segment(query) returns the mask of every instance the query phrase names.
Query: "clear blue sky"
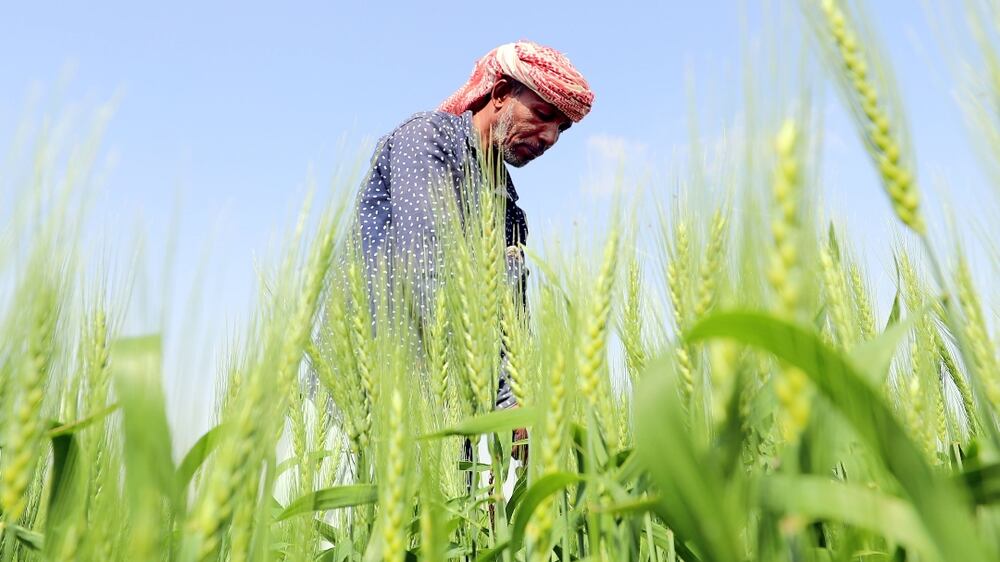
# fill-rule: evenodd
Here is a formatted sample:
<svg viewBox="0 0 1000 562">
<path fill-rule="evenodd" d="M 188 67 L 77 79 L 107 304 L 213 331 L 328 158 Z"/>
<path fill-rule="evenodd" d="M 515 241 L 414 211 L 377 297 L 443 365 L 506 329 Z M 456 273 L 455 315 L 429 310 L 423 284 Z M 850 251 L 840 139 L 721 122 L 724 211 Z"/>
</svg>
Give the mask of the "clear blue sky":
<svg viewBox="0 0 1000 562">
<path fill-rule="evenodd" d="M 300 3 L 200 2 L 20 2 L 0 8 L 0 147 L 9 140 L 34 86 L 44 91 L 42 107 L 66 107 L 53 97 L 63 68 L 74 70 L 59 99 L 89 107 L 122 93 L 104 144 L 117 160 L 95 213 L 118 248 L 141 230 L 148 236 L 150 261 L 160 260 L 171 228 L 171 212 L 180 193 L 178 236 L 178 283 L 190 286 L 209 240 L 214 245 L 202 290 L 209 315 L 221 325 L 247 311 L 253 288 L 253 260 L 266 254 L 269 240 L 282 233 L 302 199 L 310 167 L 322 193 L 336 165 L 354 162 L 361 144 L 375 140 L 413 112 L 432 108 L 465 81 L 475 59 L 498 44 L 526 37 L 565 51 L 588 79 L 597 96 L 592 113 L 543 158 L 514 173 L 535 242 L 552 233 L 569 236 L 571 221 L 609 202 L 607 196 L 592 189 L 623 149 L 636 166 L 663 167 L 688 139 L 685 74 L 690 69 L 698 81 L 704 137 L 717 136 L 740 102 L 741 13 L 747 13 L 752 34 L 762 26 L 758 3 L 729 1 L 669 2 L 621 0 L 589 3 L 349 2 Z M 915 1 L 871 1 L 871 13 L 893 60 L 905 97 L 924 184 L 937 174 L 948 177 L 951 203 L 974 214 L 987 195 L 925 17 Z M 829 95 L 827 201 L 860 237 L 884 248 L 893 232 L 890 213 L 864 153 L 833 96 Z M 782 49 L 797 49 L 803 44 L 794 30 L 779 42 Z M 658 196 L 669 197 L 672 183 L 653 185 Z M 184 314 L 183 301 L 170 314 Z"/>
</svg>

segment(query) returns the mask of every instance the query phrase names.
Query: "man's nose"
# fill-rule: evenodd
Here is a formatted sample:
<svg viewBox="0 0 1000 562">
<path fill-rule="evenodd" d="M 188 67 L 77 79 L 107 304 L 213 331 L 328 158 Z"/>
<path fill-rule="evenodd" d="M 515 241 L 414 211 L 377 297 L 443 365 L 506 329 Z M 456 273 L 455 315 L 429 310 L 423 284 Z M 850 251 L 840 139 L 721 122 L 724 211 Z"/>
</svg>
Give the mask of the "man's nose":
<svg viewBox="0 0 1000 562">
<path fill-rule="evenodd" d="M 557 142 L 559 135 L 559 131 L 558 127 L 547 127 L 541 132 L 540 139 L 543 145 L 541 149 L 546 150 Z"/>
</svg>

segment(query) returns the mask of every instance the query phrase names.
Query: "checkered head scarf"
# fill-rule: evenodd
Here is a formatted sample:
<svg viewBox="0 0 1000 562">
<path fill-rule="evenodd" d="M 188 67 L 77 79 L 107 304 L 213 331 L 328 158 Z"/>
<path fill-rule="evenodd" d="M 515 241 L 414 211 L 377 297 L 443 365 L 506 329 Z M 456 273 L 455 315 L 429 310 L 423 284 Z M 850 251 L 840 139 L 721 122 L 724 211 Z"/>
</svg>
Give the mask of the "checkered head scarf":
<svg viewBox="0 0 1000 562">
<path fill-rule="evenodd" d="M 520 82 L 561 111 L 574 122 L 578 122 L 590 111 L 594 96 L 583 76 L 576 70 L 566 56 L 553 49 L 527 40 L 502 45 L 494 49 L 476 62 L 471 76 L 466 83 L 439 106 L 439 110 L 457 114 L 479 106 L 485 97 L 489 96 L 498 79 L 506 75 Z"/>
</svg>

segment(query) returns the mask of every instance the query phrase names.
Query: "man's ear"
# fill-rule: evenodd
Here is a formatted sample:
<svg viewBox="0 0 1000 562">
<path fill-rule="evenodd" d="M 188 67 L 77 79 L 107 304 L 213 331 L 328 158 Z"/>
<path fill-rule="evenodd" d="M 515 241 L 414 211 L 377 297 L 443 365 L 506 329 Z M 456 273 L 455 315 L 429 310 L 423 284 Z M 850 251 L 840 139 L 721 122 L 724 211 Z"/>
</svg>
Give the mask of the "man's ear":
<svg viewBox="0 0 1000 562">
<path fill-rule="evenodd" d="M 494 105 L 495 109 L 500 109 L 512 97 L 514 84 L 510 79 L 501 77 L 497 81 L 494 86 L 491 93 L 491 103 Z"/>
</svg>

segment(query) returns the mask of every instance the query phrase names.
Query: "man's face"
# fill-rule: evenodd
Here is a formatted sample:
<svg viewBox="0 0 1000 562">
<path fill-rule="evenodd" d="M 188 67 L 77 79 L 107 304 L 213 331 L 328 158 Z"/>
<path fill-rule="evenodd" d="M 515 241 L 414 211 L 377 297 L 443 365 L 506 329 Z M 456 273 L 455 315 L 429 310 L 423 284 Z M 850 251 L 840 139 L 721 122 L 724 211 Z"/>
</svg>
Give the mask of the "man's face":
<svg viewBox="0 0 1000 562">
<path fill-rule="evenodd" d="M 493 129 L 493 142 L 501 152 L 506 162 L 515 167 L 520 167 L 541 155 L 546 150 L 556 143 L 561 133 L 572 125 L 572 121 L 554 106 L 544 100 L 529 88 L 523 88 L 519 93 L 507 99 L 497 118 L 497 122 Z"/>
</svg>

